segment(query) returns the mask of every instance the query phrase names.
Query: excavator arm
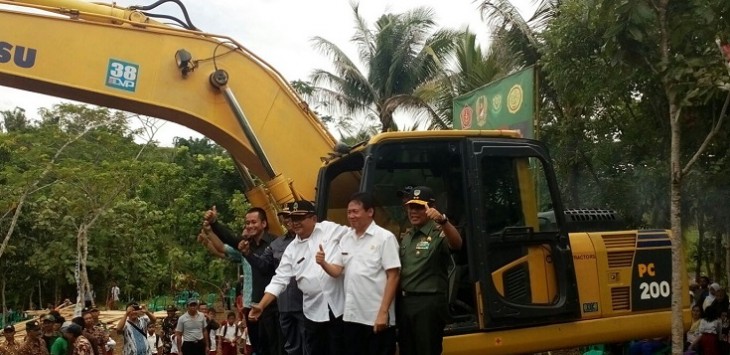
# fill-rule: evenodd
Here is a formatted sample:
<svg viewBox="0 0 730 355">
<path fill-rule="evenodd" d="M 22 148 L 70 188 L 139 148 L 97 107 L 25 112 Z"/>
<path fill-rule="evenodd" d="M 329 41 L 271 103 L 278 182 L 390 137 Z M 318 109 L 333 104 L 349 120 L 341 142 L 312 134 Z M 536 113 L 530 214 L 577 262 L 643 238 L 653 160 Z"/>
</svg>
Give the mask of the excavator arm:
<svg viewBox="0 0 730 355">
<path fill-rule="evenodd" d="M 10 1 L 0 0 L 0 5 L 16 5 L 9 8 L 32 8 L 46 11 L 48 15 L 0 9 L 0 85 L 7 86 L 160 118 L 189 127 L 212 139 L 229 151 L 235 160 L 265 182 L 265 187 L 247 186 L 249 200 L 256 205 L 286 202 L 297 196 L 313 200 L 316 181 L 315 171 L 322 164 L 320 159 L 332 151 L 335 141 L 323 125 L 276 70 L 231 38 L 159 24 L 140 11 L 74 0 L 36 0 Z M 285 178 L 278 169 L 288 170 Z M 294 190 L 291 181 L 295 181 L 298 190 Z"/>
</svg>

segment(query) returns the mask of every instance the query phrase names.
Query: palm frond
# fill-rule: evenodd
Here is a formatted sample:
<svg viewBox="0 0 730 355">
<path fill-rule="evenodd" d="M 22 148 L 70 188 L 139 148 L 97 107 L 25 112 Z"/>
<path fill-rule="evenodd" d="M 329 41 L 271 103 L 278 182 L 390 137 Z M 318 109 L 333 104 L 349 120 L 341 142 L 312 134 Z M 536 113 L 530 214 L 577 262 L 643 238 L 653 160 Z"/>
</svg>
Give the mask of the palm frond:
<svg viewBox="0 0 730 355">
<path fill-rule="evenodd" d="M 541 31 L 545 29 L 550 20 L 557 17 L 559 13 L 560 6 L 562 2 L 561 0 L 536 0 L 537 8 L 532 16 L 528 21 L 533 27 L 537 32 Z"/>
<path fill-rule="evenodd" d="M 416 56 L 413 61 L 413 65 L 417 81 L 421 82 L 435 76 L 439 76 L 444 72 L 446 60 L 452 55 L 457 45 L 457 40 L 461 32 L 448 29 L 443 29 L 436 32 L 426 40 L 425 44 L 420 52 Z"/>
<path fill-rule="evenodd" d="M 330 73 L 323 70 L 315 70 L 312 75 L 311 79 L 314 85 L 318 85 L 328 80 L 332 88 L 336 88 L 346 93 L 360 97 L 363 102 L 371 103 L 377 101 L 378 93 L 372 86 L 366 77 L 347 55 L 338 47 L 327 40 L 316 36 L 313 40 L 318 49 L 332 58 L 336 74 Z"/>
<path fill-rule="evenodd" d="M 352 74 L 361 74 L 357 66 L 339 47 L 328 40 L 318 36 L 311 39 L 313 48 L 331 59 L 336 71 L 339 76 L 346 76 Z"/>
<path fill-rule="evenodd" d="M 526 38 L 530 45 L 536 48 L 538 43 L 533 30 L 521 15 L 516 7 L 508 0 L 485 0 L 478 7 L 484 19 L 490 27 L 498 28 L 502 27 L 507 28 L 515 28 Z"/>
<path fill-rule="evenodd" d="M 431 125 L 443 129 L 448 129 L 450 125 L 441 118 L 427 102 L 420 98 L 412 95 L 396 95 L 386 100 L 383 111 L 391 115 L 398 109 L 413 109 L 417 111 L 425 112 L 429 117 Z"/>
<path fill-rule="evenodd" d="M 355 22 L 355 32 L 351 40 L 357 45 L 361 62 L 367 63 L 372 59 L 375 54 L 375 40 L 372 31 L 369 29 L 365 20 L 359 13 L 359 3 L 351 2 L 351 6 L 353 11 Z"/>
<path fill-rule="evenodd" d="M 329 107 L 338 107 L 345 111 L 355 111 L 359 110 L 363 107 L 371 107 L 373 103 L 372 98 L 363 96 L 360 90 L 356 96 L 352 93 L 358 89 L 354 88 L 349 90 L 343 88 L 347 87 L 352 84 L 341 77 L 329 72 L 320 69 L 314 71 L 311 77 L 313 87 L 309 96 L 317 103 Z"/>
</svg>

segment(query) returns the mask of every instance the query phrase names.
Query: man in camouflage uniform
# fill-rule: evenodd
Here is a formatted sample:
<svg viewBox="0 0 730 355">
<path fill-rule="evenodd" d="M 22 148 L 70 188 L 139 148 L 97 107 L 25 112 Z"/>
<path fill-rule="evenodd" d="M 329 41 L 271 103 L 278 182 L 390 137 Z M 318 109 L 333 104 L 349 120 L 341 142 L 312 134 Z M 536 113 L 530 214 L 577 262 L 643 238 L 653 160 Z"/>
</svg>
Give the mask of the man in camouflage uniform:
<svg viewBox="0 0 730 355">
<path fill-rule="evenodd" d="M 44 340 L 43 341 L 41 327 L 38 321 L 33 320 L 26 323 L 27 338 L 20 350 L 20 355 L 49 355 L 49 353 Z"/>
<path fill-rule="evenodd" d="M 7 325 L 3 330 L 3 334 L 5 338 L 5 342 L 0 345 L 0 355 L 19 355 L 21 346 L 18 342 L 15 341 L 15 329 L 13 325 Z"/>
<path fill-rule="evenodd" d="M 163 355 L 168 355 L 171 353 L 172 343 L 172 336 L 174 335 L 178 320 L 177 309 L 174 305 L 167 306 L 167 317 L 165 317 L 162 323 L 163 339 Z"/>
<path fill-rule="evenodd" d="M 82 312 L 85 325 L 82 331 L 82 335 L 91 343 L 93 352 L 96 355 L 103 355 L 106 353 L 105 348 L 106 342 L 107 344 L 108 337 L 104 330 L 96 326 L 96 322 L 93 317 L 92 313 L 90 309 L 84 309 L 83 314 Z"/>
</svg>

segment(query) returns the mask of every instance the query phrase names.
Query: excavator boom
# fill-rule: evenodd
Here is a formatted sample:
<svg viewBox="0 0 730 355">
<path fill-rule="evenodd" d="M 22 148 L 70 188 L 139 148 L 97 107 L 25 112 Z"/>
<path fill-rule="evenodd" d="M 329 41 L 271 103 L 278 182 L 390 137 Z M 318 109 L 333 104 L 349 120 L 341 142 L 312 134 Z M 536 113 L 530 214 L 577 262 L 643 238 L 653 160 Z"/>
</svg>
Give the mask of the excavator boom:
<svg viewBox="0 0 730 355">
<path fill-rule="evenodd" d="M 450 322 L 445 326 L 444 354 L 512 354 L 668 335 L 669 331 L 672 268 L 684 268 L 671 262 L 671 234 L 664 230 L 617 230 L 593 223 L 594 230 L 569 229 L 548 150 L 542 142 L 520 138 L 518 131 L 465 131 L 387 132 L 371 138 L 368 143 L 332 152 L 335 140 L 283 78 L 265 62 L 232 39 L 200 32 L 188 22 L 179 22 L 189 29 L 180 29 L 156 23 L 144 9 L 128 9 L 74 0 L 0 0 L 0 5 L 20 5 L 51 12 L 52 16 L 0 9 L 0 85 L 8 86 L 161 118 L 195 129 L 227 149 L 239 164 L 251 203 L 258 206 L 299 198 L 314 199 L 316 186 L 318 217 L 346 224 L 349 196 L 356 191 L 369 191 L 378 203 L 375 222 L 399 236 L 409 231 L 410 222 L 403 208 L 402 192 L 417 186 L 431 186 L 436 196 L 436 205 L 461 233 L 465 245 L 451 254 L 446 290 Z M 253 186 L 248 170 L 264 181 L 267 187 Z M 595 221 L 598 214 L 585 213 L 575 218 Z M 689 321 L 688 302 L 684 302 L 684 320 Z"/>
<path fill-rule="evenodd" d="M 315 171 L 321 164 L 320 158 L 332 151 L 335 140 L 279 73 L 258 57 L 230 38 L 163 25 L 151 20 L 141 12 L 112 6 L 72 0 L 1 1 L 2 5 L 23 5 L 30 2 L 31 7 L 61 14 L 50 16 L 10 10 L 0 10 L 0 85 L 61 97 L 160 118 L 189 127 L 212 139 L 229 151 L 235 159 L 265 181 L 275 181 L 276 188 L 288 187 L 290 179 L 296 182 L 296 195 L 313 200 L 316 181 Z M 246 137 L 235 113 L 221 89 L 210 84 L 211 76 L 218 68 L 230 74 L 225 88 L 235 95 L 249 125 L 270 161 L 262 163 L 261 156 Z M 273 199 L 278 203 L 291 199 L 291 195 L 280 193 Z M 275 169 L 286 166 L 289 176 L 282 177 Z M 191 58 L 179 58 L 187 52 Z M 273 177 L 267 166 L 274 168 Z"/>
</svg>

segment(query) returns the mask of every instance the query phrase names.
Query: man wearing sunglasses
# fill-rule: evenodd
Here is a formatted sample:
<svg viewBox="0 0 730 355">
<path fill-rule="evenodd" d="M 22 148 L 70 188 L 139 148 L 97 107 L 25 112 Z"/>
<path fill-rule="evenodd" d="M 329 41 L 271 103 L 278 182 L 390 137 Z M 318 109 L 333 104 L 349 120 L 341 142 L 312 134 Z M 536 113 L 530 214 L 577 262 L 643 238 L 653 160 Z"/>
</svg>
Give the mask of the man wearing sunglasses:
<svg viewBox="0 0 730 355">
<path fill-rule="evenodd" d="M 249 319 L 256 321 L 267 306 L 279 297 L 289 284 L 292 277 L 296 279 L 297 285 L 303 294 L 303 312 L 305 317 L 304 354 L 344 354 L 342 316 L 344 312 L 344 299 L 343 278 L 331 278 L 316 262 L 316 253 L 322 248 L 328 255 L 334 255 L 341 239 L 351 228 L 327 221 L 318 222 L 315 213 L 315 206 L 311 201 L 295 201 L 290 208 L 291 228 L 297 235 L 283 254 L 275 275 L 270 283 L 266 288 L 266 292 L 259 304 L 253 306 L 249 314 Z"/>
</svg>

